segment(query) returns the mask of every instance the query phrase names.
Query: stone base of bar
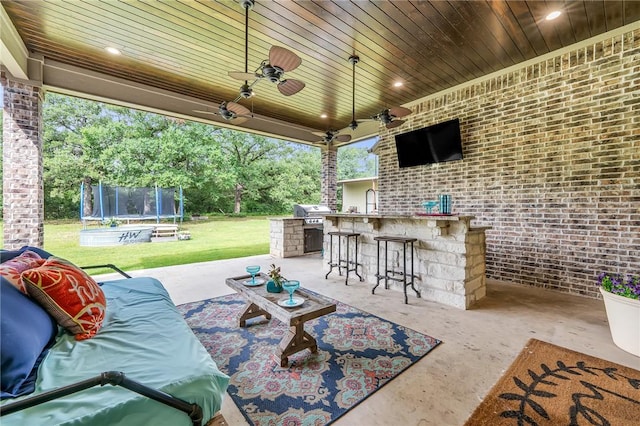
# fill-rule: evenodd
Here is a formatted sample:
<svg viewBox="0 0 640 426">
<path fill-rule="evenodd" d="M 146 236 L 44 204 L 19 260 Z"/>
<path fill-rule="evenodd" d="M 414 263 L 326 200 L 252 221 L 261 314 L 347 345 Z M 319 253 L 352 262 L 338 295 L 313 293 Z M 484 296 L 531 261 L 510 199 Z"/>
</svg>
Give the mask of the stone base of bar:
<svg viewBox="0 0 640 426">
<path fill-rule="evenodd" d="M 304 218 L 283 217 L 285 218 L 270 218 L 270 256 L 283 258 L 300 256 L 304 255 L 304 232 L 303 228 L 304 222 Z"/>
<path fill-rule="evenodd" d="M 359 262 L 362 266 L 361 274 L 366 282 L 375 284 L 377 265 L 377 244 L 373 237 L 380 236 L 400 236 L 417 238 L 414 248 L 414 274 L 416 278 L 416 286 L 421 292 L 422 298 L 462 309 L 466 309 L 486 295 L 485 259 L 486 245 L 484 228 L 472 228 L 470 223 L 473 217 L 469 216 L 408 216 L 345 214 L 331 214 L 325 216 L 324 231 L 324 252 L 329 253 L 329 239 L 327 233 L 331 231 L 344 231 L 360 233 L 359 244 Z M 402 246 L 389 243 L 388 249 L 389 255 L 388 268 L 397 270 L 402 269 Z M 390 288 L 402 292 L 402 284 L 390 282 Z M 322 268 L 328 272 L 329 266 L 325 263 Z M 383 290 L 375 294 L 385 295 Z M 412 295 L 408 298 L 410 304 Z M 380 262 L 384 262 L 383 255 Z M 408 260 L 411 254 L 407 253 Z"/>
</svg>

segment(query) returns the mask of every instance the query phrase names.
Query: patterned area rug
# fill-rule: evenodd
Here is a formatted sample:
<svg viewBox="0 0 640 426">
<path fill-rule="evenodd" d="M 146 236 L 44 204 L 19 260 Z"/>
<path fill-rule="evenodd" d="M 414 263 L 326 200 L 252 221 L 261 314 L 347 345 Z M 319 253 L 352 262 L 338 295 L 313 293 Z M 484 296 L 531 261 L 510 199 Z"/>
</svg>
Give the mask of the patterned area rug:
<svg viewBox="0 0 640 426">
<path fill-rule="evenodd" d="M 213 299 L 185 304 L 178 307 L 195 333 L 214 359 L 220 369 L 231 377 L 229 393 L 249 423 L 255 425 L 321 425 L 330 424 L 421 358 L 439 344 L 439 340 L 393 323 L 338 302 L 336 312 L 305 323 L 305 330 L 317 339 L 318 352 L 312 355 L 308 349 L 289 356 L 289 368 L 281 368 L 279 362 L 272 354 L 289 328 L 274 318 L 268 322 L 262 318 L 255 318 L 247 328 L 239 328 L 237 318 L 246 302 L 238 295 L 234 294 Z"/>
<path fill-rule="evenodd" d="M 508 425 L 596 425 L 627 426 L 640 424 L 640 371 L 534 339 L 531 339 L 513 363 L 466 422 L 466 426 L 489 425 L 493 426 Z"/>
</svg>

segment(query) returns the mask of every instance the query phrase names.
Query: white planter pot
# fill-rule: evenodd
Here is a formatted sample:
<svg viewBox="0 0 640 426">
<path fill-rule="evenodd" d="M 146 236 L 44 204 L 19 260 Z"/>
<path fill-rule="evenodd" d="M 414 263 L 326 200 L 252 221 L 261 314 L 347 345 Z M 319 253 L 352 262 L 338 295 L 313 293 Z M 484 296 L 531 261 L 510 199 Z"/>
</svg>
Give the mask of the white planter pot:
<svg viewBox="0 0 640 426">
<path fill-rule="evenodd" d="M 612 337 L 614 343 L 620 348 L 636 356 L 640 357 L 640 300 L 635 300 L 614 294 L 600 288 L 600 291 L 604 299 L 605 307 Z"/>
</svg>

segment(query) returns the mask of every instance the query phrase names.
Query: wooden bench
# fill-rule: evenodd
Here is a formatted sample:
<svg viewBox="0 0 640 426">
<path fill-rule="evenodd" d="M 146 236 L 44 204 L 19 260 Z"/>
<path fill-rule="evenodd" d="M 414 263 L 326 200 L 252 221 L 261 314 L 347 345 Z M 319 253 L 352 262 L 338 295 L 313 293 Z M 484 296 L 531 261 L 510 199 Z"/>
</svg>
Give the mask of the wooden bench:
<svg viewBox="0 0 640 426">
<path fill-rule="evenodd" d="M 163 238 L 168 237 L 173 238 L 177 238 L 178 230 L 178 225 L 164 224 L 157 224 L 154 228 L 152 235 L 153 238 Z"/>
</svg>

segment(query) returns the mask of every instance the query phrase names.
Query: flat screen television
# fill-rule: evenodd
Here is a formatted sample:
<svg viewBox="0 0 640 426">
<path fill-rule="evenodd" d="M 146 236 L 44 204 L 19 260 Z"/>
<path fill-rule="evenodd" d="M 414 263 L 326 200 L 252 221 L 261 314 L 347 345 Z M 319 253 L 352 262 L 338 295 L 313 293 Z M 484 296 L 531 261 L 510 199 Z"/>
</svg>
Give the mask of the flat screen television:
<svg viewBox="0 0 640 426">
<path fill-rule="evenodd" d="M 419 129 L 397 135 L 395 137 L 399 167 L 401 168 L 443 162 L 459 160 L 463 159 L 459 119 L 454 119 Z"/>
</svg>

